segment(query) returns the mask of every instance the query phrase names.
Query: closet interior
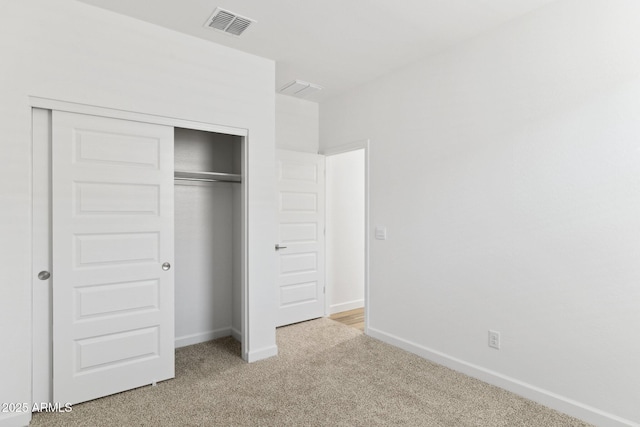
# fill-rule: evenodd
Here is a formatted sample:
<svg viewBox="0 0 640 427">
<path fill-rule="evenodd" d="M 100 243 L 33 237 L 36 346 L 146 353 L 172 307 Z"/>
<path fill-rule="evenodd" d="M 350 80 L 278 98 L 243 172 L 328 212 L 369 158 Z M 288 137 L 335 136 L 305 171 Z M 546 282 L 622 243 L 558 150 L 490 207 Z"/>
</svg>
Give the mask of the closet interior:
<svg viewBox="0 0 640 427">
<path fill-rule="evenodd" d="M 189 129 L 175 128 L 174 133 L 175 273 L 175 347 L 182 347 L 226 336 L 232 336 L 241 342 L 242 230 L 242 163 L 243 137 Z"/>
</svg>

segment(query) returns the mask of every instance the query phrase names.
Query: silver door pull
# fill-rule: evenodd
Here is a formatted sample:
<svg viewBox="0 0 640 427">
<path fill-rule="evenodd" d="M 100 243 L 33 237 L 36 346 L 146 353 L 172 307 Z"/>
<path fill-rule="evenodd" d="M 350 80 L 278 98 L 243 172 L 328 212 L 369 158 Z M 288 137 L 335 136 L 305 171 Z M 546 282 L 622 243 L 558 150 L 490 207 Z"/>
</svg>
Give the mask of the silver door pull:
<svg viewBox="0 0 640 427">
<path fill-rule="evenodd" d="M 278 244 L 275 245 L 275 250 L 287 249 L 286 248 L 288 247 L 284 246 L 281 246 Z"/>
<path fill-rule="evenodd" d="M 38 273 L 38 279 L 43 280 L 47 280 L 49 279 L 51 275 L 49 271 L 42 271 Z"/>
<path fill-rule="evenodd" d="M 168 271 L 171 267 L 171 264 L 167 262 L 166 262 L 162 264 L 162 268 L 164 271 Z"/>
</svg>

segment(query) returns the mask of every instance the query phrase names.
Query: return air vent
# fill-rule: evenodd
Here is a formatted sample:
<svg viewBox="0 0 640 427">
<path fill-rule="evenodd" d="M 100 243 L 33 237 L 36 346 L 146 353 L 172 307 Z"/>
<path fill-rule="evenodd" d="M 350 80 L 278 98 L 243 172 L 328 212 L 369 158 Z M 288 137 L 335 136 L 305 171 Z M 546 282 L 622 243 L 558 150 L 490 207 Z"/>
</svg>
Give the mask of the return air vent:
<svg viewBox="0 0 640 427">
<path fill-rule="evenodd" d="M 304 98 L 310 95 L 323 89 L 324 88 L 319 85 L 300 80 L 295 80 L 286 84 L 280 88 L 280 93 L 297 97 Z"/>
<path fill-rule="evenodd" d="M 217 7 L 212 15 L 205 24 L 205 27 L 211 28 L 236 36 L 240 36 L 251 24 L 255 22 L 254 20 L 241 16 L 229 11 Z"/>
</svg>

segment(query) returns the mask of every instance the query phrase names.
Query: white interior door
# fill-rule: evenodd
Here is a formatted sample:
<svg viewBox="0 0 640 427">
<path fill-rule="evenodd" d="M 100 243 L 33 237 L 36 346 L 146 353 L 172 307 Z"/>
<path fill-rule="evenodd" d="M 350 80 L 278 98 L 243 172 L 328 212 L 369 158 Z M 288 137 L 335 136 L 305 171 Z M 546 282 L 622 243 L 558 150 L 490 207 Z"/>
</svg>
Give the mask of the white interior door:
<svg viewBox="0 0 640 427">
<path fill-rule="evenodd" d="M 53 312 L 53 397 L 56 402 L 77 403 L 174 377 L 174 272 L 162 263 L 173 263 L 173 127 L 54 111 L 52 120 Z"/>
<path fill-rule="evenodd" d="M 283 150 L 277 151 L 278 204 L 278 244 L 281 248 L 278 252 L 278 298 L 279 304 L 277 325 L 280 326 L 320 317 L 324 315 L 325 300 L 324 277 L 325 250 L 324 245 L 324 156 Z"/>
</svg>

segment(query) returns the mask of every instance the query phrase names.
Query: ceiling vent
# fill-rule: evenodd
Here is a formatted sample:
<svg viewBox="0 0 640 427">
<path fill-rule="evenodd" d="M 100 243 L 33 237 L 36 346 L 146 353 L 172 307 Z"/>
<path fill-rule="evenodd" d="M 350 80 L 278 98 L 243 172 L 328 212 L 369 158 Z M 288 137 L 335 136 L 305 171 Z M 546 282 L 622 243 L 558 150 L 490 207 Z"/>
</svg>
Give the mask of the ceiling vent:
<svg viewBox="0 0 640 427">
<path fill-rule="evenodd" d="M 214 12 L 206 22 L 204 26 L 210 28 L 235 36 L 240 36 L 251 24 L 257 21 L 241 16 L 229 11 L 220 8 L 216 8 Z"/>
<path fill-rule="evenodd" d="M 307 82 L 299 80 L 295 80 L 291 82 L 286 84 L 280 89 L 280 93 L 294 96 L 304 98 L 311 94 L 319 91 L 323 89 L 321 86 Z"/>
</svg>

